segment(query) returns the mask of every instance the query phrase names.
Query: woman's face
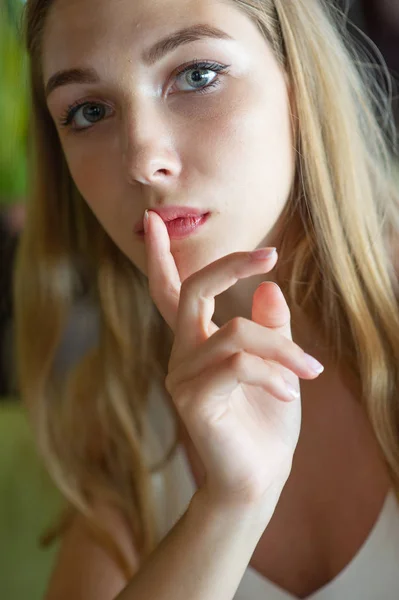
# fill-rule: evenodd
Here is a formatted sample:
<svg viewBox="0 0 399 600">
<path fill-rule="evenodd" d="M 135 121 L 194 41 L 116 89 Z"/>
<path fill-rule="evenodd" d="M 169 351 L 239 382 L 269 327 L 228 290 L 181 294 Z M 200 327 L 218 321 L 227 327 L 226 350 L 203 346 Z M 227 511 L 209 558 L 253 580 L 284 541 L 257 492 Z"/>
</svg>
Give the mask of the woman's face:
<svg viewBox="0 0 399 600">
<path fill-rule="evenodd" d="M 70 171 L 76 185 L 104 228 L 119 247 L 142 272 L 146 273 L 145 243 L 133 230 L 145 210 L 170 206 L 193 207 L 211 215 L 207 222 L 188 238 L 171 240 L 171 249 L 182 279 L 224 255 L 237 251 L 250 250 L 272 241 L 271 236 L 289 196 L 294 176 L 294 155 L 290 104 L 286 78 L 261 34 L 251 20 L 229 1 L 187 0 L 134 0 L 56 0 L 49 14 L 44 33 L 43 58 L 44 86 L 57 71 L 73 69 L 91 69 L 92 80 L 65 76 L 47 97 L 48 108 L 55 123 Z M 148 60 L 148 50 L 162 39 L 178 31 L 199 24 L 224 31 L 224 38 L 188 34 L 177 44 L 171 44 Z M 79 105 L 68 127 L 60 124 L 71 105 Z M 210 64 L 178 75 L 179 70 L 197 61 Z"/>
</svg>

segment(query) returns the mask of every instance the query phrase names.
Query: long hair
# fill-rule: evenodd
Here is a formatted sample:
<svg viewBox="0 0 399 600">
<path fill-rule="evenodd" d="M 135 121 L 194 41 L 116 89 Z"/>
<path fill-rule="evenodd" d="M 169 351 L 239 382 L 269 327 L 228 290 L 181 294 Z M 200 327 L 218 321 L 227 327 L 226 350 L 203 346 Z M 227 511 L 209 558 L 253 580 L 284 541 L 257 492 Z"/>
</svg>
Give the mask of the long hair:
<svg viewBox="0 0 399 600">
<path fill-rule="evenodd" d="M 21 393 L 29 409 L 40 450 L 49 470 L 68 503 L 69 514 L 82 513 L 96 536 L 130 576 L 128 562 L 95 513 L 95 502 L 99 497 L 121 510 L 130 528 L 140 555 L 144 558 L 154 549 L 156 542 L 149 467 L 143 459 L 142 436 L 149 384 L 155 377 L 164 384 L 172 342 L 171 333 L 151 299 L 146 278 L 121 252 L 104 231 L 77 190 L 68 169 L 55 128 L 44 99 L 40 57 L 43 29 L 52 0 L 27 0 L 24 27 L 29 63 L 31 99 L 31 195 L 26 227 L 19 250 L 15 290 L 17 329 L 17 355 Z M 399 421 L 398 417 L 399 349 L 398 279 L 395 267 L 395 237 L 399 230 L 399 199 L 392 168 L 396 135 L 389 102 L 391 79 L 385 63 L 371 72 L 371 45 L 355 43 L 346 29 L 346 16 L 327 0 L 228 0 L 255 22 L 293 86 L 296 121 L 296 177 L 286 210 L 287 224 L 294 215 L 300 222 L 300 235 L 288 226 L 279 250 L 281 264 L 280 283 L 290 305 L 316 316 L 319 329 L 336 360 L 344 358 L 361 384 L 361 400 L 386 460 L 394 487 L 399 494 Z M 54 371 L 54 358 L 72 301 L 83 285 L 100 310 L 100 332 L 98 343 L 77 363 L 64 382 Z"/>
</svg>

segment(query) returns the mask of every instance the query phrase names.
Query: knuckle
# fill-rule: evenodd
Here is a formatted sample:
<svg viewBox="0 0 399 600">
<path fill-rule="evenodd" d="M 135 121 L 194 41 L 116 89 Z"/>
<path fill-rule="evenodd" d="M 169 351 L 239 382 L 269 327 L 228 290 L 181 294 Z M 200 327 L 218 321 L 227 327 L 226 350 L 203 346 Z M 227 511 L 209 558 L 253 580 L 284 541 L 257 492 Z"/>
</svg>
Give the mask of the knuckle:
<svg viewBox="0 0 399 600">
<path fill-rule="evenodd" d="M 230 367 L 235 371 L 242 374 L 247 372 L 248 368 L 248 356 L 243 350 L 232 355 L 230 359 Z"/>
<path fill-rule="evenodd" d="M 196 285 L 197 277 L 197 273 L 193 273 L 184 280 L 181 285 L 180 294 L 181 297 L 186 298 L 191 294 L 192 294 L 193 290 Z"/>
<path fill-rule="evenodd" d="M 246 319 L 242 317 L 233 317 L 228 324 L 228 330 L 229 334 L 238 337 L 242 336 L 245 330 L 246 324 Z"/>
</svg>

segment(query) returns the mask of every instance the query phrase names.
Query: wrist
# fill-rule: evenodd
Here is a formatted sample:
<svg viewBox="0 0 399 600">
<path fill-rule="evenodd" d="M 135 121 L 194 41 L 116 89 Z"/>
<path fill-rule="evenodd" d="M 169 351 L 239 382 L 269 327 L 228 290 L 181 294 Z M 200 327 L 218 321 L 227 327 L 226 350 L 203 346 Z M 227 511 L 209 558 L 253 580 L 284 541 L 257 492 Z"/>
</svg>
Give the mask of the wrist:
<svg viewBox="0 0 399 600">
<path fill-rule="evenodd" d="M 274 512 L 277 501 L 273 499 L 260 502 L 245 502 L 238 501 L 232 498 L 227 501 L 216 498 L 210 493 L 206 486 L 202 486 L 194 495 L 190 503 L 189 510 L 198 514 L 201 521 L 207 520 L 223 528 L 236 530 L 238 535 L 242 534 L 260 538 L 271 519 Z"/>
</svg>

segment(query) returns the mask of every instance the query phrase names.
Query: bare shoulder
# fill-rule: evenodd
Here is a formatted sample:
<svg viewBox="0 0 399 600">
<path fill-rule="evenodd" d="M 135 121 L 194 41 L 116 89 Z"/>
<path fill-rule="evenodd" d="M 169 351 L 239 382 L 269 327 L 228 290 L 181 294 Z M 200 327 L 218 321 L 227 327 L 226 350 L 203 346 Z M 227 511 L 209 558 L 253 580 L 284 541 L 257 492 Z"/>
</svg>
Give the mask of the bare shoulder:
<svg viewBox="0 0 399 600">
<path fill-rule="evenodd" d="M 45 600 L 108 600 L 112 600 L 123 590 L 127 583 L 125 576 L 121 569 L 109 555 L 103 547 L 96 542 L 86 526 L 82 517 L 76 516 L 64 536 L 51 578 Z M 125 554 L 133 574 L 139 569 L 139 560 L 130 531 L 124 518 L 118 511 L 100 504 L 97 508 L 99 516 L 104 524 L 114 535 L 121 549 Z"/>
</svg>

